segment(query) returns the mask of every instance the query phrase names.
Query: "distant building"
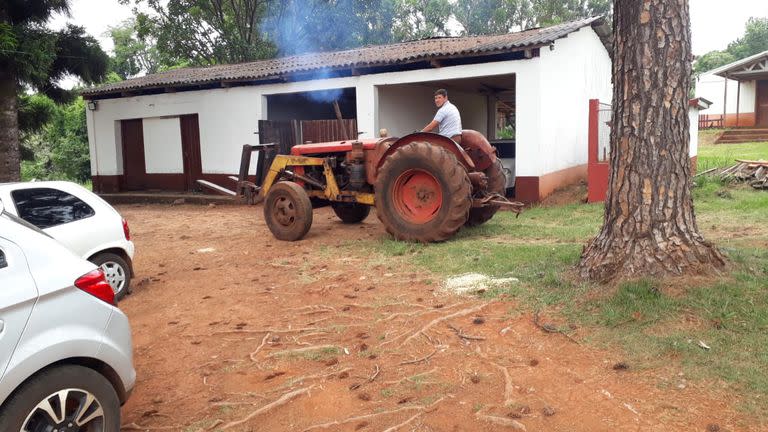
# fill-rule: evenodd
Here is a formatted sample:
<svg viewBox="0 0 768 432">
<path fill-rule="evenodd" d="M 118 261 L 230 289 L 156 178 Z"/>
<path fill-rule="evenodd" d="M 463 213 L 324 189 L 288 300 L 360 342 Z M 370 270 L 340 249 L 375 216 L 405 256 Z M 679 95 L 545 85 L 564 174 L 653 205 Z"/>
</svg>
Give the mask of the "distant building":
<svg viewBox="0 0 768 432">
<path fill-rule="evenodd" d="M 720 67 L 705 73 L 698 77 L 696 85 L 696 95 L 713 102 L 706 115 L 702 117 L 702 127 L 729 127 L 768 128 L 768 50 L 749 57 Z"/>
</svg>

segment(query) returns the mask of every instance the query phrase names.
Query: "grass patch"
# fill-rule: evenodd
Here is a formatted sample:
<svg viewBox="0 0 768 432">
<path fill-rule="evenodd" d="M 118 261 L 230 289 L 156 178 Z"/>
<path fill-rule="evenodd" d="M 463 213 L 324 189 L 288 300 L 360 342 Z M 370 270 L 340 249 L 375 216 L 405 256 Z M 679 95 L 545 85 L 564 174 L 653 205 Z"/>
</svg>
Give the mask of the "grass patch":
<svg viewBox="0 0 768 432">
<path fill-rule="evenodd" d="M 336 347 L 324 347 L 316 349 L 297 352 L 287 351 L 275 353 L 275 357 L 290 359 L 301 359 L 313 361 L 323 361 L 339 355 L 341 352 L 340 348 Z"/>
<path fill-rule="evenodd" d="M 722 168 L 731 166 L 736 164 L 736 159 L 753 160 L 768 160 L 768 142 L 760 142 L 758 143 L 728 144 L 703 144 L 698 147 L 697 166 L 698 171 L 700 172 L 713 168 Z"/>
<path fill-rule="evenodd" d="M 705 237 L 716 244 L 728 257 L 731 264 L 727 274 L 717 277 L 662 281 L 649 279 L 622 283 L 610 289 L 580 281 L 571 274 L 585 243 L 597 233 L 602 222 L 603 206 L 599 204 L 530 208 L 517 219 L 510 213 L 501 213 L 483 226 L 463 230 L 452 241 L 426 245 L 403 243 L 388 239 L 355 242 L 350 248 L 361 248 L 376 261 L 391 267 L 415 265 L 431 273 L 428 277 L 438 283 L 447 277 L 470 272 L 482 273 L 492 277 L 517 277 L 520 283 L 488 290 L 481 295 L 492 299 L 501 296 L 512 297 L 528 311 L 549 307 L 560 312 L 568 321 L 589 328 L 591 344 L 622 349 L 633 369 L 680 368 L 687 378 L 723 383 L 734 394 L 740 396 L 737 405 L 759 419 L 768 419 L 768 404 L 762 403 L 768 396 L 768 225 L 768 193 L 745 186 L 705 180 L 699 182 L 693 192 L 698 224 Z M 734 159 L 768 159 L 768 143 L 700 146 L 699 168 L 732 165 Z M 662 381 L 658 385 L 679 385 L 675 381 Z"/>
</svg>

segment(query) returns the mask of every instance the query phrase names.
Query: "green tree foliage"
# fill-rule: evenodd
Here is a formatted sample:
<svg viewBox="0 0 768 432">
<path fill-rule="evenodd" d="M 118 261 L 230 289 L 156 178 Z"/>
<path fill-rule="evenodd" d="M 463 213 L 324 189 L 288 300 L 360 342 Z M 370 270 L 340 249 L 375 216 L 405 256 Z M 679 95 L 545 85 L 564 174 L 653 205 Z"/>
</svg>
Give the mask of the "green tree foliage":
<svg viewBox="0 0 768 432">
<path fill-rule="evenodd" d="M 554 25 L 562 22 L 600 15 L 610 16 L 612 4 L 610 0 L 458 0 L 454 5 L 453 9 L 454 17 L 463 27 L 462 34 L 497 34 L 512 31 L 518 31 L 540 26 Z"/>
<path fill-rule="evenodd" d="M 768 17 L 759 18 L 754 17 L 749 18 L 745 26 L 745 32 L 744 36 L 729 44 L 727 50 L 731 54 L 737 59 L 741 59 L 768 50 Z"/>
<path fill-rule="evenodd" d="M 446 36 L 450 35 L 447 26 L 453 12 L 453 5 L 447 0 L 398 0 L 395 4 L 396 14 L 397 18 L 394 23 L 393 31 L 395 39 L 399 41 L 412 40 L 438 36 Z"/>
<path fill-rule="evenodd" d="M 125 79 L 141 74 L 150 74 L 158 72 L 164 66 L 151 23 L 146 22 L 147 17 L 141 14 L 138 21 L 134 18 L 129 19 L 116 26 L 108 27 L 108 33 L 114 45 L 114 53 L 110 58 L 110 70 Z"/>
<path fill-rule="evenodd" d="M 746 22 L 744 36 L 730 43 L 724 51 L 711 51 L 699 57 L 694 64 L 694 70 L 695 74 L 700 74 L 733 62 L 759 53 L 768 50 L 768 17 L 759 18 L 753 17 Z"/>
<path fill-rule="evenodd" d="M 64 105 L 56 104 L 45 96 L 36 95 L 29 97 L 31 103 L 44 106 L 51 111 L 47 122 L 34 129 L 26 131 L 22 134 L 24 145 L 32 156 L 25 159 L 22 163 L 22 180 L 40 179 L 38 180 L 61 179 L 79 182 L 84 182 L 91 178 L 89 152 L 86 122 L 86 109 L 85 102 L 81 97 L 68 104 Z"/>
<path fill-rule="evenodd" d="M 103 78 L 107 68 L 107 57 L 93 37 L 86 35 L 83 28 L 70 25 L 59 31 L 48 29 L 45 24 L 54 13 L 68 13 L 68 0 L 6 0 L 0 3 L 0 182 L 18 180 L 20 176 L 20 160 L 18 99 L 24 88 L 32 88 L 58 101 L 72 100 L 72 93 L 61 88 L 57 83 L 66 76 L 75 76 L 87 83 L 98 82 Z"/>
<path fill-rule="evenodd" d="M 151 34 L 157 38 L 157 45 L 163 57 L 163 62 L 166 67 L 178 64 L 205 65 L 224 63 L 234 63 L 270 57 L 276 54 L 273 45 L 264 39 L 261 25 L 267 15 L 270 4 L 280 2 L 273 0 L 133 0 L 133 5 L 145 4 L 152 14 L 142 13 L 137 10 L 137 20 L 139 27 L 139 34 Z M 124 4 L 130 4 L 132 0 L 119 0 Z"/>
</svg>

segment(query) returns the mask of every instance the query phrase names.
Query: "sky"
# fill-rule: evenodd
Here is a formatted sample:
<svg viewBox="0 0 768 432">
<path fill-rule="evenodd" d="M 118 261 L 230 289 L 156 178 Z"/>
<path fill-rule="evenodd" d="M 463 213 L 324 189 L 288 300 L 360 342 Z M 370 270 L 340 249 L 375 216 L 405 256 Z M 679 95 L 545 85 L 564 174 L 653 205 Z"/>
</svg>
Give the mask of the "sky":
<svg viewBox="0 0 768 432">
<path fill-rule="evenodd" d="M 768 0 L 689 0 L 691 17 L 692 47 L 695 55 L 701 55 L 713 50 L 722 50 L 732 41 L 742 36 L 747 19 L 753 16 L 768 17 Z M 57 16 L 52 19 L 51 26 L 55 28 L 61 28 L 68 22 L 83 26 L 88 33 L 98 38 L 103 48 L 109 52 L 114 46 L 105 34 L 109 26 L 113 26 L 132 16 L 132 7 L 119 4 L 118 0 L 70 0 L 71 17 Z"/>
</svg>

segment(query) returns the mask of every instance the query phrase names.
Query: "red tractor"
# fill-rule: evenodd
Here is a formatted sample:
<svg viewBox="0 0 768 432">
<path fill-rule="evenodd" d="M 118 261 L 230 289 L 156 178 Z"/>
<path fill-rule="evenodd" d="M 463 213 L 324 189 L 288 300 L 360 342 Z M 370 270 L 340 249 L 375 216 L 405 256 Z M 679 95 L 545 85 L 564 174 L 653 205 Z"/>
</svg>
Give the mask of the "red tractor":
<svg viewBox="0 0 768 432">
<path fill-rule="evenodd" d="M 399 240 L 422 242 L 439 242 L 450 238 L 465 225 L 474 226 L 489 221 L 502 206 L 519 214 L 524 204 L 508 201 L 504 196 L 506 180 L 495 149 L 481 133 L 466 129 L 462 134 L 461 146 L 451 139 L 432 133 L 415 133 L 399 138 L 385 138 L 295 145 L 289 155 L 278 155 L 274 157 L 259 192 L 264 201 L 264 216 L 270 230 L 279 240 L 294 241 L 301 239 L 311 227 L 313 216 L 313 201 L 328 201 L 337 216 L 345 223 L 359 223 L 369 215 L 371 206 L 375 206 L 377 215 L 389 233 Z"/>
</svg>

